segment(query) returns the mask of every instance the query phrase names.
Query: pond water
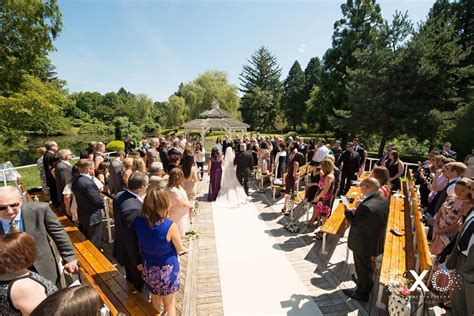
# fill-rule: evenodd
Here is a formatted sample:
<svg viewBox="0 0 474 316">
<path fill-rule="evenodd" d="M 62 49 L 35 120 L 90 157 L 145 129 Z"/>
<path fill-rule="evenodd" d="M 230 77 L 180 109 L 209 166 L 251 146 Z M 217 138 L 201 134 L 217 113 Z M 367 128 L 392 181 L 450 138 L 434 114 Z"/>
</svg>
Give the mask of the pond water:
<svg viewBox="0 0 474 316">
<path fill-rule="evenodd" d="M 36 151 L 37 147 L 44 146 L 45 141 L 52 140 L 57 142 L 60 149 L 66 148 L 71 150 L 78 157 L 79 153 L 87 148 L 88 143 L 92 141 L 101 141 L 106 143 L 114 139 L 114 135 L 104 135 L 86 134 L 84 135 L 56 136 L 48 137 L 30 137 L 26 143 L 27 148 L 23 150 L 14 150 L 6 152 L 0 152 L 0 162 L 9 161 L 16 167 L 24 165 L 34 164 L 39 157 Z"/>
</svg>

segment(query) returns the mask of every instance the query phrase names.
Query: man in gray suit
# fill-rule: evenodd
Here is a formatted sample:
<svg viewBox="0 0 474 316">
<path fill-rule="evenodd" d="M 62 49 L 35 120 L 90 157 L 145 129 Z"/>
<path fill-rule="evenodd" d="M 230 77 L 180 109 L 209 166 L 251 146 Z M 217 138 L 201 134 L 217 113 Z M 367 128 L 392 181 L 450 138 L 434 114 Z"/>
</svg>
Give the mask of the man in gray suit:
<svg viewBox="0 0 474 316">
<path fill-rule="evenodd" d="M 115 195 L 126 187 L 123 180 L 122 163 L 125 156 L 125 151 L 119 150 L 116 157 L 111 159 L 109 170 L 109 185 L 111 194 Z"/>
<path fill-rule="evenodd" d="M 49 243 L 48 234 L 55 244 L 63 260 L 64 270 L 66 274 L 78 271 L 78 267 L 74 249 L 72 244 L 64 228 L 58 220 L 56 215 L 50 208 L 47 203 L 31 202 L 24 202 L 19 192 L 16 187 L 8 186 L 6 187 L 0 187 L 0 231 L 1 235 L 7 234 L 13 224 L 21 231 L 25 232 L 32 236 L 36 243 L 36 252 L 37 256 L 35 261 L 33 267 L 39 274 L 57 284 L 59 283 L 59 274 L 53 251 Z"/>
<path fill-rule="evenodd" d="M 55 170 L 55 178 L 58 197 L 61 204 L 61 209 L 64 214 L 66 214 L 66 205 L 65 205 L 63 192 L 64 188 L 68 183 L 72 181 L 72 165 L 69 163 L 72 159 L 72 152 L 68 149 L 62 149 L 58 151 L 58 156 L 60 160 L 56 165 Z"/>
</svg>

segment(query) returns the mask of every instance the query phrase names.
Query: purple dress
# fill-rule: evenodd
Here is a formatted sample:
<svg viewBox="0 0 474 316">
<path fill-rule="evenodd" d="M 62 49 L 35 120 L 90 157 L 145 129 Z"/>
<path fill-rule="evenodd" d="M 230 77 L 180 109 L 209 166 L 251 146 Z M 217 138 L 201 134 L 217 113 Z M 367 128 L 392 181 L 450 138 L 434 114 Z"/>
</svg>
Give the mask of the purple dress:
<svg viewBox="0 0 474 316">
<path fill-rule="evenodd" d="M 214 201 L 217 199 L 218 193 L 220 189 L 222 173 L 222 160 L 220 159 L 215 159 L 211 158 L 210 182 L 209 186 L 208 201 Z"/>
</svg>

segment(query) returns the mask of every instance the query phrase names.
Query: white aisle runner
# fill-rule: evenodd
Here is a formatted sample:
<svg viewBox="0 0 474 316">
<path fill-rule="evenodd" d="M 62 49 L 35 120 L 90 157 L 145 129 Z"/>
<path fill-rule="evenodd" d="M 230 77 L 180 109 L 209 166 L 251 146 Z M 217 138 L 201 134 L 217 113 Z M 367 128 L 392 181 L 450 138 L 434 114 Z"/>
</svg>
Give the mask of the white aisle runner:
<svg viewBox="0 0 474 316">
<path fill-rule="evenodd" d="M 217 253 L 224 311 L 224 315 L 323 315 L 310 296 L 304 285 L 283 252 L 273 248 L 275 239 L 264 232 L 267 228 L 264 222 L 260 219 L 253 203 L 248 204 L 239 208 L 224 208 L 213 203 L 213 212 Z"/>
</svg>

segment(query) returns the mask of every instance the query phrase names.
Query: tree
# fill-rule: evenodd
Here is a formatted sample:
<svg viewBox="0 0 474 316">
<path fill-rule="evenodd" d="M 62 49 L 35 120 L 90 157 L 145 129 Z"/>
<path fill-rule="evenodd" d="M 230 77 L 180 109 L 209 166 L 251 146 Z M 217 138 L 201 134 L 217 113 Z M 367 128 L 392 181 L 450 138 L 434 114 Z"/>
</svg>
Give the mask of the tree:
<svg viewBox="0 0 474 316">
<path fill-rule="evenodd" d="M 164 112 L 161 118 L 160 124 L 168 128 L 179 128 L 185 121 L 185 99 L 176 95 L 172 95 L 162 108 Z"/>
<path fill-rule="evenodd" d="M 309 100 L 311 92 L 312 91 L 314 86 L 320 86 L 322 73 L 322 67 L 320 59 L 318 57 L 314 57 L 312 58 L 311 58 L 304 72 L 305 76 L 305 100 Z"/>
<path fill-rule="evenodd" d="M 241 91 L 245 93 L 241 100 L 241 105 L 240 110 L 243 120 L 254 128 L 258 127 L 262 129 L 272 129 L 274 126 L 274 120 L 280 107 L 280 101 L 282 92 L 282 88 L 280 80 L 281 73 L 281 69 L 278 64 L 276 58 L 267 48 L 263 46 L 253 53 L 249 61 L 249 65 L 245 65 L 239 78 L 241 82 Z M 259 116 L 263 118 L 263 122 L 259 122 Z M 258 101 L 258 97 L 262 97 L 262 100 Z M 259 113 L 257 117 L 254 116 L 255 113 Z"/>
<path fill-rule="evenodd" d="M 29 1 L 25 0 L 0 0 L 0 32 L 1 36 L 0 47 L 0 96 L 8 96 L 18 91 L 26 74 L 32 75 L 37 77 L 44 81 L 50 79 L 51 73 L 53 69 L 47 57 L 50 52 L 54 50 L 53 42 L 60 32 L 62 28 L 62 22 L 60 10 L 56 0 L 33 0 Z"/>
<path fill-rule="evenodd" d="M 6 144 L 11 144 L 22 140 L 26 131 L 34 132 L 39 134 L 48 135 L 60 131 L 64 132 L 66 128 L 61 110 L 70 103 L 63 90 L 59 90 L 55 84 L 42 82 L 36 77 L 29 75 L 25 75 L 22 81 L 19 91 L 14 93 L 9 97 L 0 96 L 0 136 Z"/>
<path fill-rule="evenodd" d="M 281 108 L 285 114 L 287 121 L 293 128 L 295 131 L 297 125 L 303 122 L 304 113 L 306 113 L 305 94 L 305 75 L 298 61 L 295 61 L 289 72 L 288 76 L 283 84 L 284 93 L 281 102 Z"/>
<path fill-rule="evenodd" d="M 151 114 L 153 106 L 153 101 L 151 98 L 144 94 L 141 94 L 137 95 L 135 104 L 136 104 L 138 115 L 138 122 L 142 125 L 144 124 L 151 119 Z"/>
<path fill-rule="evenodd" d="M 227 73 L 220 71 L 208 71 L 200 75 L 194 80 L 187 84 L 180 84 L 178 92 L 174 95 L 185 99 L 186 109 L 185 114 L 187 119 L 193 119 L 198 117 L 200 113 L 211 108 L 212 101 L 217 101 L 220 105 L 221 108 L 229 112 L 237 118 L 238 114 L 239 99 L 237 93 L 237 87 L 228 82 Z"/>
<path fill-rule="evenodd" d="M 320 106 L 323 113 L 320 123 L 320 128 L 324 130 L 331 128 L 335 129 L 340 133 L 344 134 L 344 126 L 338 126 L 338 117 L 336 110 L 346 111 L 350 109 L 350 104 L 348 100 L 346 92 L 347 78 L 347 69 L 355 68 L 357 64 L 354 54 L 357 50 L 362 51 L 366 50 L 373 42 L 377 34 L 377 29 L 382 21 L 380 6 L 376 2 L 376 0 L 347 0 L 347 3 L 341 5 L 341 9 L 343 17 L 334 24 L 334 31 L 332 39 L 332 48 L 328 49 L 324 55 L 323 74 L 320 87 L 322 96 L 321 99 L 325 102 Z M 327 116 L 335 125 L 328 125 Z"/>
</svg>

